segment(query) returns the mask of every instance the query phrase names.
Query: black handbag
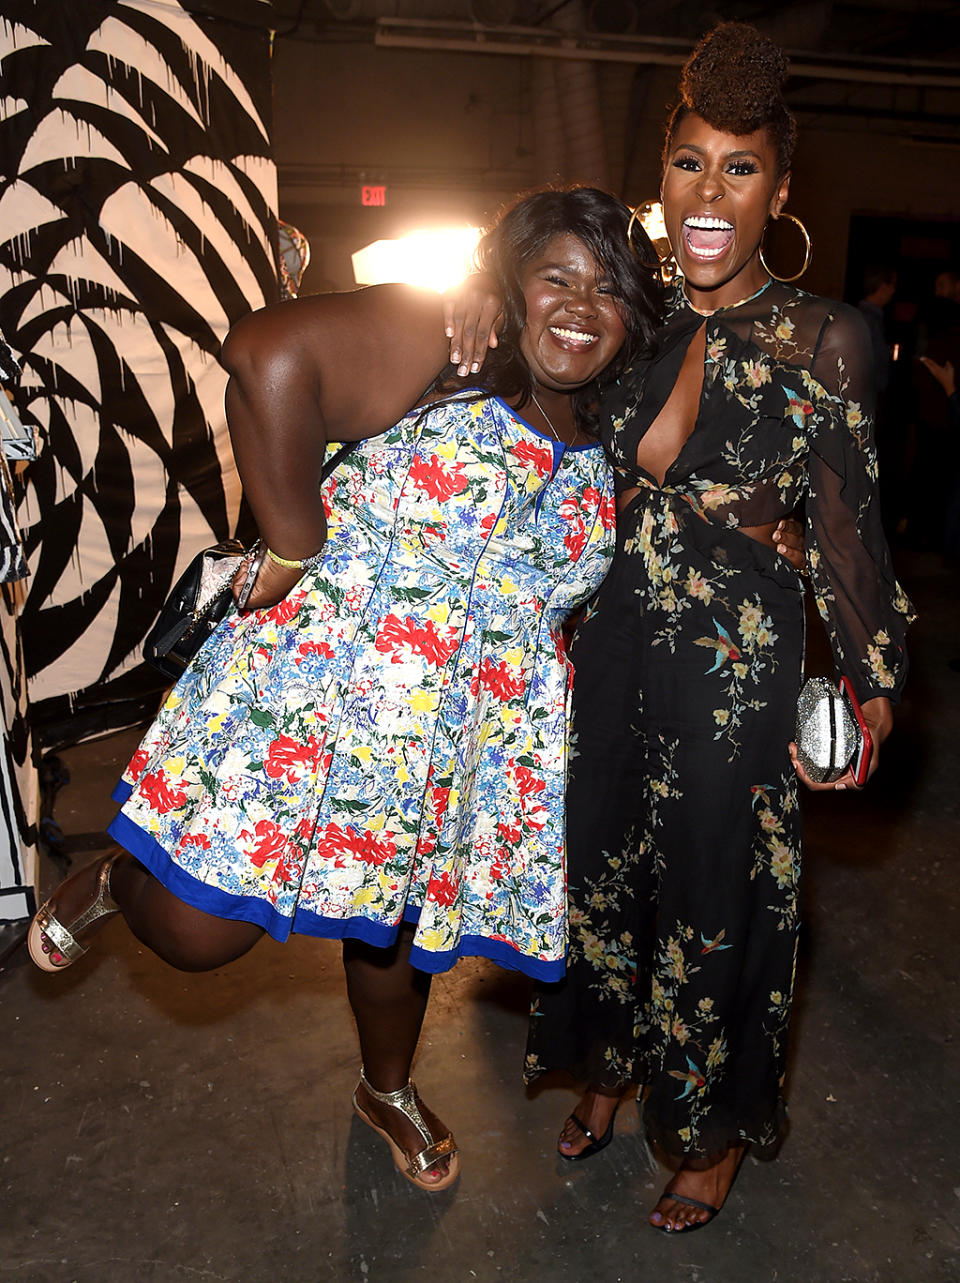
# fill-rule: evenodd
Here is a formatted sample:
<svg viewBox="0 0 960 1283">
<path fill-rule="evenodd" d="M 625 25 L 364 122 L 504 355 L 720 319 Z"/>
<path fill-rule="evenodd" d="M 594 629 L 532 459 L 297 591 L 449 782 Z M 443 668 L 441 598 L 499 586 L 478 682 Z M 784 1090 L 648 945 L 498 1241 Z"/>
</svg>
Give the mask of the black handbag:
<svg viewBox="0 0 960 1283">
<path fill-rule="evenodd" d="M 203 550 L 193 558 L 173 588 L 145 640 L 142 654 L 144 659 L 170 680 L 177 680 L 215 629 L 235 608 L 231 585 L 238 568 L 245 559 L 249 561 L 247 577 L 240 595 L 241 609 L 254 584 L 263 557 L 258 540 L 249 550 L 237 539 L 228 539 Z M 358 443 L 350 442 L 342 446 L 325 462 L 321 471 L 321 482 L 326 479 L 338 464 Z"/>
<path fill-rule="evenodd" d="M 143 658 L 171 680 L 178 679 L 209 636 L 234 607 L 231 584 L 238 568 L 248 553 L 241 541 L 230 539 L 202 551 L 193 558 L 173 588 L 144 642 Z"/>
</svg>

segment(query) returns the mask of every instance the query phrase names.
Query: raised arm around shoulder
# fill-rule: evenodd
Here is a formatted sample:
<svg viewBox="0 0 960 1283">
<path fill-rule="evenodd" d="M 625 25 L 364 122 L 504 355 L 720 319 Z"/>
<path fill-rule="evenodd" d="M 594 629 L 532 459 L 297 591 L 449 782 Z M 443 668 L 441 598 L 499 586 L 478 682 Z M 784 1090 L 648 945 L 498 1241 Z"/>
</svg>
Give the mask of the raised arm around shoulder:
<svg viewBox="0 0 960 1283">
<path fill-rule="evenodd" d="M 498 331 L 503 321 L 502 302 L 494 276 L 488 272 L 476 272 L 446 292 L 443 298 L 443 311 L 445 332 L 450 342 L 449 360 L 458 367 L 457 373 L 462 377 L 481 368 L 489 349 L 498 346 Z"/>
<path fill-rule="evenodd" d="M 325 524 L 318 486 L 326 441 L 353 441 L 386 430 L 414 404 L 446 361 L 446 347 L 439 296 L 393 284 L 344 294 L 312 296 L 271 307 L 243 318 L 229 333 L 221 355 L 229 377 L 226 395 L 227 418 L 239 473 L 263 540 L 279 555 L 298 560 L 317 551 L 325 539 Z"/>
</svg>

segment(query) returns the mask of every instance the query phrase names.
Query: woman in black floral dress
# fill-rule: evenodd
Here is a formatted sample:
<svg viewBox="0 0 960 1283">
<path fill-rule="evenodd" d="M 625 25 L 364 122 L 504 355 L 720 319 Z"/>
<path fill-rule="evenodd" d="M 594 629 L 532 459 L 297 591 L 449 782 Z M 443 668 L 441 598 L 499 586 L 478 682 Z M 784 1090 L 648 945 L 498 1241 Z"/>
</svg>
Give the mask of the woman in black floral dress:
<svg viewBox="0 0 960 1283">
<path fill-rule="evenodd" d="M 618 554 L 575 642 L 575 728 L 567 811 L 571 941 L 566 981 L 539 989 L 532 1016 L 526 1071 L 528 1082 L 547 1069 L 568 1068 L 591 1085 L 560 1136 L 561 1156 L 582 1159 L 607 1143 L 619 1095 L 629 1083 L 645 1084 L 644 1123 L 677 1170 L 649 1218 L 669 1233 L 699 1228 L 719 1211 L 748 1144 L 762 1150 L 777 1138 L 797 939 L 800 832 L 792 730 L 804 650 L 802 582 L 771 542 L 778 520 L 802 502 L 811 580 L 839 670 L 851 679 L 879 747 L 907 669 L 902 639 L 912 611 L 894 577 L 881 529 L 871 428 L 871 356 L 868 336 L 856 311 L 772 279 L 760 257 L 762 230 L 786 203 L 795 126 L 779 94 L 786 60 L 750 27 L 725 23 L 701 43 L 684 70 L 683 99 L 668 127 L 662 184 L 666 224 L 682 276 L 672 294 L 656 355 L 627 371 L 603 405 L 603 440 L 618 474 Z M 849 773 L 830 788 L 853 787 Z"/>
</svg>

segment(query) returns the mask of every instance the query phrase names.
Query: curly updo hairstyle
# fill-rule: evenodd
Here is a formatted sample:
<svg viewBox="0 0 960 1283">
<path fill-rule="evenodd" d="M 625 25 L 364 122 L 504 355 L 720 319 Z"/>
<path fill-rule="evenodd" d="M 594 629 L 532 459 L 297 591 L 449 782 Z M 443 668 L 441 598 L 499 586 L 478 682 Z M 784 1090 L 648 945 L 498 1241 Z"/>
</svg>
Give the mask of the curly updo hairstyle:
<svg viewBox="0 0 960 1283">
<path fill-rule="evenodd" d="M 479 269 L 493 274 L 501 298 L 504 320 L 497 347 L 488 353 L 482 369 L 471 381 L 489 392 L 508 399 L 518 398 L 518 409 L 527 402 L 536 384 L 518 345 L 527 320 L 522 278 L 526 265 L 541 254 L 552 238 L 573 233 L 590 251 L 609 280 L 612 294 L 617 298 L 627 333 L 623 346 L 611 364 L 590 383 L 572 394 L 575 419 L 580 430 L 595 436 L 597 423 L 596 404 L 601 393 L 632 361 L 651 352 L 662 306 L 662 284 L 654 266 L 658 259 L 642 228 L 632 234 L 638 252 L 632 252 L 626 236 L 631 212 L 616 196 L 586 185 L 543 189 L 522 196 L 504 211 L 481 240 L 475 257 Z M 446 393 L 461 384 L 448 368 L 435 386 Z"/>
<path fill-rule="evenodd" d="M 777 154 L 779 180 L 790 170 L 797 132 L 796 121 L 787 107 L 781 90 L 788 71 L 788 60 L 781 49 L 750 24 L 728 22 L 720 24 L 702 38 L 683 67 L 680 80 L 681 99 L 671 114 L 667 127 L 664 151 L 664 164 L 679 124 L 689 114 L 696 114 L 714 128 L 735 135 L 744 135 L 766 127 Z"/>
</svg>

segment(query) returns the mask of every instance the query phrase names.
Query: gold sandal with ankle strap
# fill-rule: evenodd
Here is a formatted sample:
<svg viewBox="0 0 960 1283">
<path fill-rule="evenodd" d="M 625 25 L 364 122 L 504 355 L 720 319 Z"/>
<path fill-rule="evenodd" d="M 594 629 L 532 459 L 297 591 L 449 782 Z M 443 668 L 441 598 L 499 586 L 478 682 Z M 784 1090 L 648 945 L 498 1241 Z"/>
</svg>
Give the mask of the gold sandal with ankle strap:
<svg viewBox="0 0 960 1283">
<path fill-rule="evenodd" d="M 451 1132 L 436 1141 L 420 1111 L 416 1088 L 412 1082 L 393 1092 L 379 1092 L 370 1085 L 361 1067 L 360 1081 L 372 1098 L 401 1112 L 419 1131 L 424 1141 L 424 1148 L 413 1154 L 403 1150 L 383 1127 L 377 1124 L 358 1102 L 356 1090 L 352 1100 L 354 1110 L 359 1117 L 385 1140 L 389 1146 L 397 1169 L 418 1188 L 431 1192 L 447 1189 L 456 1179 L 459 1173 L 459 1159 L 457 1145 Z M 426 1182 L 421 1178 L 442 1158 L 450 1159 L 448 1173 L 438 1181 Z"/>
<path fill-rule="evenodd" d="M 119 910 L 120 906 L 114 901 L 110 893 L 110 872 L 119 852 L 104 860 L 97 875 L 97 894 L 92 903 L 66 928 L 54 915 L 50 907 L 56 900 L 56 892 L 49 898 L 35 915 L 28 931 L 27 944 L 30 957 L 37 966 L 49 973 L 67 968 L 88 950 L 74 937 L 102 918 Z M 60 962 L 53 962 L 54 956 L 62 958 Z M 44 936 L 50 947 L 44 948 Z"/>
</svg>

